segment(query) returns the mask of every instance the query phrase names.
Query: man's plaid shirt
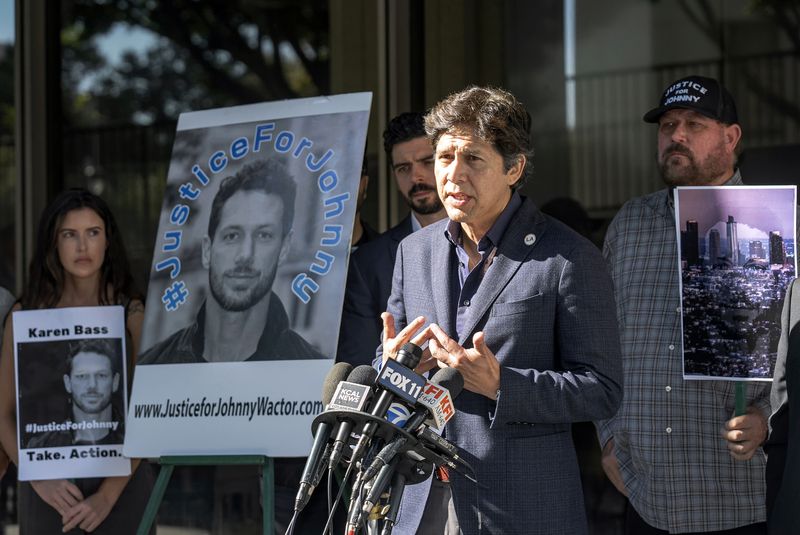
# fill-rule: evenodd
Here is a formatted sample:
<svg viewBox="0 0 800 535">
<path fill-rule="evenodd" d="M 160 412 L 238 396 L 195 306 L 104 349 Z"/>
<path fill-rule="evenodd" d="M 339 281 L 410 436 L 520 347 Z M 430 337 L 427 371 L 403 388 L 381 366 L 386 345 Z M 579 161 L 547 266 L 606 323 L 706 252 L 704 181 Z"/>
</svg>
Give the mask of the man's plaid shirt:
<svg viewBox="0 0 800 535">
<path fill-rule="evenodd" d="M 724 423 L 734 415 L 735 385 L 729 381 L 683 381 L 682 374 L 680 304 L 676 230 L 672 198 L 667 189 L 629 201 L 615 217 L 606 236 L 604 251 L 614 282 L 622 346 L 625 388 L 623 404 L 614 418 L 596 423 L 602 447 L 613 437 L 622 476 L 632 504 L 643 519 L 652 526 L 675 533 L 724 530 L 765 520 L 765 456 L 760 448 L 751 460 L 744 462 L 732 459 L 721 435 Z M 769 383 L 755 382 L 747 384 L 748 404 L 758 407 L 765 416 L 769 415 Z M 738 171 L 727 185 L 743 184 Z"/>
</svg>

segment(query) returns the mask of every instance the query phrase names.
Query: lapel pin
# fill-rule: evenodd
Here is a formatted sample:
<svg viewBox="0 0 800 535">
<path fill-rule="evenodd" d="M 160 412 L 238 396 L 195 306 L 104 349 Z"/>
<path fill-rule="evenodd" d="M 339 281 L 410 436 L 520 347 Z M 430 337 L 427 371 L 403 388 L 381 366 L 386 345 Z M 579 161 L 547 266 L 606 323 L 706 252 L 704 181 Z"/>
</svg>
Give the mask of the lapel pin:
<svg viewBox="0 0 800 535">
<path fill-rule="evenodd" d="M 531 233 L 532 234 L 527 234 L 524 238 L 524 243 L 529 246 L 533 244 L 536 240 L 536 236 L 535 235 Z"/>
</svg>

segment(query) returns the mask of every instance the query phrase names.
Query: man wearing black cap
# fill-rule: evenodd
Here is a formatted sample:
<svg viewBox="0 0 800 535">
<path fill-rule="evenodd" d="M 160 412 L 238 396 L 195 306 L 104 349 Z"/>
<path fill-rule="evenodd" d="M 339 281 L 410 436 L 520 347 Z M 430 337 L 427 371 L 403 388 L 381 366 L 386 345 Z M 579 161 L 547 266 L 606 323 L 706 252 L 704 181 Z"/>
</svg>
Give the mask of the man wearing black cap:
<svg viewBox="0 0 800 535">
<path fill-rule="evenodd" d="M 616 216 L 607 233 L 603 251 L 612 271 L 624 361 L 625 397 L 615 417 L 597 423 L 605 473 L 629 501 L 626 523 L 627 534 L 696 533 L 765 534 L 765 456 L 760 446 L 766 437 L 766 418 L 769 414 L 769 386 L 751 382 L 747 391 L 748 412 L 743 416 L 733 417 L 735 398 L 732 382 L 682 380 L 680 292 L 672 188 L 681 185 L 742 185 L 742 180 L 736 165 L 741 132 L 733 98 L 717 80 L 692 75 L 667 86 L 657 107 L 644 115 L 644 121 L 658 124 L 658 168 L 668 188 L 627 202 Z"/>
</svg>

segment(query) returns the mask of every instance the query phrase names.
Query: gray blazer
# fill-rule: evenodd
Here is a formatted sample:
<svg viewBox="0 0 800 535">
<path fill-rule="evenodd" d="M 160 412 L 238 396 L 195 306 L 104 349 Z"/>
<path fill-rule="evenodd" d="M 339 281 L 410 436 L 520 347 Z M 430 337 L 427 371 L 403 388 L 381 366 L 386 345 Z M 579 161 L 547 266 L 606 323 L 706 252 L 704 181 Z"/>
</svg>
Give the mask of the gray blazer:
<svg viewBox="0 0 800 535">
<path fill-rule="evenodd" d="M 470 348 L 473 334 L 480 330 L 501 364 L 501 393 L 497 402 L 465 390 L 456 400 L 457 415 L 446 425 L 445 436 L 462 450 L 462 456 L 477 470 L 478 486 L 455 474 L 451 479 L 459 524 L 464 534 L 487 533 L 565 534 L 579 535 L 587 532 L 578 466 L 570 431 L 570 422 L 602 419 L 614 415 L 622 398 L 621 356 L 612 286 L 603 258 L 595 246 L 561 223 L 542 214 L 529 199 L 525 199 L 502 238 L 493 261 L 473 299 L 459 343 Z M 458 284 L 455 254 L 444 234 L 447 219 L 408 236 L 399 246 L 388 307 L 399 329 L 420 314 L 453 334 L 456 316 L 450 287 Z M 396 533 L 415 533 L 425 501 L 426 484 L 406 487 Z"/>
</svg>

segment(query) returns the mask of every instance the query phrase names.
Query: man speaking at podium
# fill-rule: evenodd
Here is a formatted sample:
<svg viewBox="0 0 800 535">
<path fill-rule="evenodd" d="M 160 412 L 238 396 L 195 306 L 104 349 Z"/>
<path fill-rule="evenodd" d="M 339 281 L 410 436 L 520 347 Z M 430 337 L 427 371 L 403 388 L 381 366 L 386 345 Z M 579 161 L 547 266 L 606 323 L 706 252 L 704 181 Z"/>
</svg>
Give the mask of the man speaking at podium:
<svg viewBox="0 0 800 535">
<path fill-rule="evenodd" d="M 477 470 L 477 486 L 453 472 L 445 491 L 453 494 L 449 508 L 439 496 L 427 497 L 430 482 L 406 488 L 395 533 L 450 533 L 456 524 L 465 533 L 586 534 L 587 530 L 578 466 L 570 432 L 570 423 L 607 417 L 615 413 L 622 397 L 620 349 L 611 281 L 600 253 L 591 243 L 560 223 L 541 213 L 531 200 L 520 195 L 519 188 L 531 171 L 530 116 L 512 94 L 495 88 L 471 87 L 438 103 L 425 118 L 426 132 L 434 147 L 437 190 L 449 217 L 409 236 L 399 246 L 387 312 L 383 314 L 383 358 L 393 358 L 404 342 L 430 343 L 417 372 L 448 365 L 462 372 L 466 389 L 455 402 L 457 414 L 445 427 L 446 438 L 461 448 L 463 458 Z"/>
</svg>

